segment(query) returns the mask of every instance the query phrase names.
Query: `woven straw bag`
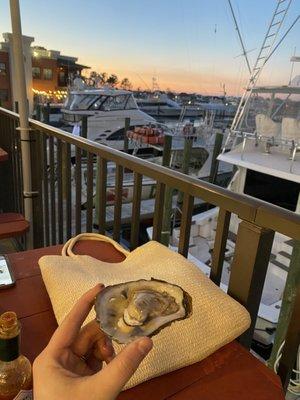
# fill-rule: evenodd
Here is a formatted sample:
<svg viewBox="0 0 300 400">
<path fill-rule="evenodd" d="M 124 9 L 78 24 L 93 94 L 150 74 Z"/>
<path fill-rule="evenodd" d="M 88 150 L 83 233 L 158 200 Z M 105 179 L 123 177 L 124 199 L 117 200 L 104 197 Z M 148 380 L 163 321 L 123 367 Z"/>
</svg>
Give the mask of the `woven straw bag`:
<svg viewBox="0 0 300 400">
<path fill-rule="evenodd" d="M 61 323 L 76 301 L 82 294 L 99 282 L 110 285 L 133 280 L 155 278 L 179 285 L 192 296 L 193 304 L 193 313 L 191 317 L 185 320 L 176 322 L 164 329 L 157 335 L 153 337 L 154 344 L 153 349 L 142 363 L 125 388 L 129 388 L 149 379 L 200 361 L 243 333 L 250 326 L 250 318 L 247 310 L 225 293 L 202 273 L 199 268 L 182 256 L 157 242 L 151 241 L 131 252 L 127 251 L 111 239 L 97 234 L 81 234 L 67 242 L 62 251 L 62 256 L 51 255 L 42 257 L 39 262 L 43 278 L 52 303 L 57 322 Z M 99 240 L 111 243 L 115 248 L 127 257 L 124 261 L 117 263 L 107 263 L 86 255 L 75 255 L 72 251 L 75 242 L 81 239 Z M 115 349 L 117 353 L 125 346 L 114 343 Z M 95 313 L 93 309 L 85 322 L 95 318 Z"/>
</svg>

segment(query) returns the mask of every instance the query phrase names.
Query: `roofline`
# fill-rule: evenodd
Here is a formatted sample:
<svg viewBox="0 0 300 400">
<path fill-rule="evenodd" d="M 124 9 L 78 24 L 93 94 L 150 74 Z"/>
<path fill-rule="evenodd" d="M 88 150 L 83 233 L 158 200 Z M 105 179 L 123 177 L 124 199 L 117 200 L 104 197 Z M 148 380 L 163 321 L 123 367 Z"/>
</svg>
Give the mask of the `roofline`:
<svg viewBox="0 0 300 400">
<path fill-rule="evenodd" d="M 98 89 L 90 89 L 76 90 L 72 90 L 71 89 L 70 94 L 79 94 L 77 95 L 84 94 L 104 94 L 106 93 L 110 95 L 130 94 L 133 92 L 125 90 L 121 89 L 105 88 L 100 88 Z"/>
</svg>

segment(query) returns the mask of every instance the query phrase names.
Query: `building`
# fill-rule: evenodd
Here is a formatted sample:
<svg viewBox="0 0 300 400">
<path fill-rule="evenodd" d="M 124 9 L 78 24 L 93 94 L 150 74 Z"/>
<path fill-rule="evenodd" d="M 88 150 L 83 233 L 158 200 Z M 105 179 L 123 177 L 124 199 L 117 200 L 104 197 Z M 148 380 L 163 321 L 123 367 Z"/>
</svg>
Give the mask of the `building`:
<svg viewBox="0 0 300 400">
<path fill-rule="evenodd" d="M 52 50 L 47 50 L 46 48 L 38 46 L 31 46 L 35 38 L 23 35 L 23 47 L 25 63 L 25 70 L 28 99 L 31 113 L 33 109 L 33 98 L 34 92 L 53 93 L 57 91 L 66 90 L 68 85 L 72 80 L 72 78 L 78 74 L 80 75 L 82 70 L 89 67 L 77 63 L 78 58 L 62 55 L 60 51 Z M 9 109 L 13 109 L 16 101 L 18 101 L 18 88 L 15 81 L 10 78 L 15 75 L 14 70 L 14 59 L 12 45 L 13 37 L 11 33 L 4 33 L 3 36 L 4 41 L 0 43 L 0 102 L 2 106 Z"/>
<path fill-rule="evenodd" d="M 82 70 L 89 67 L 77 63 L 78 58 L 63 55 L 58 51 L 45 49 L 44 47 L 35 46 L 31 47 L 32 55 L 32 67 L 33 89 L 40 91 L 53 91 L 66 89 L 71 79 L 78 74 L 81 75 Z"/>
</svg>

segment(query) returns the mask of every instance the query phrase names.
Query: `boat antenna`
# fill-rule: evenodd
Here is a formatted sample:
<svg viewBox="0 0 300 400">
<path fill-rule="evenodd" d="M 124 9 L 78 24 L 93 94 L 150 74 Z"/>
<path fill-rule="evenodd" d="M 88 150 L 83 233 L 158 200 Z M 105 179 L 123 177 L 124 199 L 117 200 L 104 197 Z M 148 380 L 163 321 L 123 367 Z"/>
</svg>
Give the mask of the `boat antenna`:
<svg viewBox="0 0 300 400">
<path fill-rule="evenodd" d="M 232 5 L 231 0 L 228 0 L 229 5 L 233 19 L 238 36 L 242 49 L 242 55 L 244 56 L 247 66 L 250 76 L 252 71 L 250 64 L 247 54 L 247 52 L 245 48 L 243 39 L 238 25 L 237 21 Z"/>
<path fill-rule="evenodd" d="M 294 48 L 294 54 L 292 58 L 291 59 L 292 62 L 290 75 L 289 84 L 290 86 L 292 79 L 292 77 L 294 69 L 295 58 L 296 52 L 296 45 Z"/>
<path fill-rule="evenodd" d="M 137 73 L 136 74 L 138 77 L 146 87 L 150 92 L 151 90 L 149 86 L 141 76 Z"/>
</svg>

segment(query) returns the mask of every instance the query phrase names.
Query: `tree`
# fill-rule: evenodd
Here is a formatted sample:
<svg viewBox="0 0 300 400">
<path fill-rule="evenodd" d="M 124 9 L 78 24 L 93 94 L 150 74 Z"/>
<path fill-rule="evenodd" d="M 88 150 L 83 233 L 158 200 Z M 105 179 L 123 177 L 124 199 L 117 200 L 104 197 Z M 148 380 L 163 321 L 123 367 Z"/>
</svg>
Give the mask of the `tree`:
<svg viewBox="0 0 300 400">
<path fill-rule="evenodd" d="M 104 85 L 106 82 L 107 77 L 107 73 L 105 72 L 99 73 L 95 71 L 91 71 L 90 74 L 89 78 L 87 80 L 89 85 L 91 86 L 98 87 Z"/>
<path fill-rule="evenodd" d="M 128 78 L 124 78 L 121 82 L 121 84 L 120 84 L 122 89 L 129 90 L 133 89 L 132 88 L 132 85 Z"/>
<path fill-rule="evenodd" d="M 106 83 L 112 86 L 113 87 L 115 87 L 118 83 L 119 81 L 117 75 L 113 74 L 112 74 L 107 78 Z"/>
</svg>

